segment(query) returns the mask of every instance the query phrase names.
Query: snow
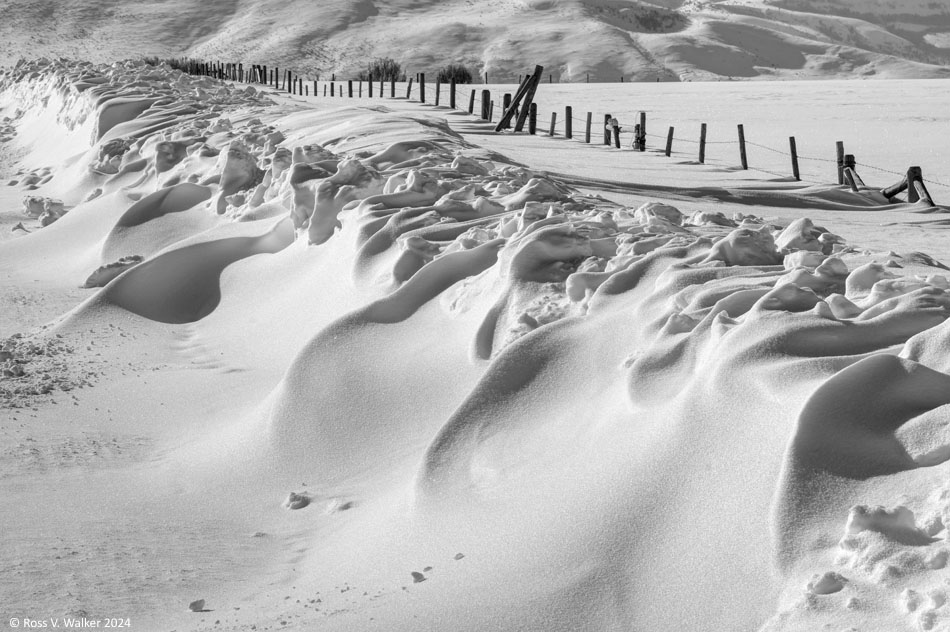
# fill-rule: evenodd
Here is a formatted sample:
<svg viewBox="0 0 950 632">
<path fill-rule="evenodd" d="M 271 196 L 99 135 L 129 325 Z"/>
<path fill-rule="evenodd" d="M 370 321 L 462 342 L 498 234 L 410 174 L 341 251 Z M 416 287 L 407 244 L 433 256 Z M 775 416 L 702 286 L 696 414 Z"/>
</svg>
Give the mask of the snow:
<svg viewBox="0 0 950 632">
<path fill-rule="evenodd" d="M 932 140 L 945 116 L 946 89 L 940 81 L 540 85 L 541 112 L 596 102 L 595 122 L 608 110 L 626 127 L 645 108 L 650 133 L 705 121 L 715 142 L 744 122 L 749 140 L 780 149 L 794 132 L 803 155 L 833 158 L 833 141 L 844 140 L 868 185 L 857 190 L 833 183 L 834 163 L 819 163 L 795 183 L 775 152 L 750 153 L 751 171 L 711 142 L 707 165 L 678 144 L 669 159 L 652 136 L 644 153 L 594 142 L 503 133 L 463 112 L 398 98 L 293 97 L 130 63 L 97 66 L 60 61 L 24 63 L 0 78 L 0 112 L 11 129 L 0 204 L 1 385 L 0 560 L 4 615 L 30 619 L 131 617 L 134 630 L 667 629 L 671 620 L 688 630 L 946 630 L 950 439 L 947 434 L 950 302 L 943 206 L 886 199 L 879 191 L 917 163 L 939 204 L 947 197 L 946 147 Z M 887 144 L 874 137 L 880 110 L 897 111 Z M 63 215 L 44 227 L 30 208 L 58 209 Z M 877 177 L 864 164 L 894 170 Z"/>
</svg>

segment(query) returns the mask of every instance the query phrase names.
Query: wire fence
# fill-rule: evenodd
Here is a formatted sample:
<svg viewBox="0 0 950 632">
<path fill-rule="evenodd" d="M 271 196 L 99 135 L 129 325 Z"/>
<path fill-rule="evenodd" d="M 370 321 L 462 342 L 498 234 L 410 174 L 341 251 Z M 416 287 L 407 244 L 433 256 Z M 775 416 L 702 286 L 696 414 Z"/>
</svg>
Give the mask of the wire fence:
<svg viewBox="0 0 950 632">
<path fill-rule="evenodd" d="M 390 98 L 412 100 L 422 103 L 459 109 L 488 122 L 493 122 L 503 114 L 504 100 L 493 100 L 488 90 L 471 89 L 466 84 L 467 95 L 455 83 L 427 82 L 422 72 L 407 81 L 383 80 L 343 80 L 302 77 L 293 71 L 250 64 L 245 71 L 243 64 L 204 63 L 186 59 L 186 71 L 236 81 L 266 85 L 274 89 L 302 96 L 349 98 Z M 673 134 L 674 128 L 670 127 L 670 134 L 660 135 L 639 130 L 640 124 L 611 117 L 607 127 L 603 128 L 603 144 L 622 149 L 645 151 L 648 141 L 652 140 L 651 146 L 660 147 L 667 156 L 682 157 L 685 153 L 672 147 L 685 144 L 700 149 L 700 162 L 723 164 L 720 159 L 704 155 L 706 146 L 723 147 L 732 146 L 741 151 L 743 168 L 783 179 L 793 177 L 791 173 L 778 171 L 774 163 L 753 164 L 747 158 L 748 147 L 760 150 L 775 159 L 782 158 L 798 173 L 798 180 L 812 184 L 827 184 L 829 180 L 812 171 L 802 176 L 798 168 L 801 163 L 834 164 L 840 173 L 841 160 L 798 153 L 750 140 L 742 135 L 734 140 L 697 139 Z M 536 115 L 527 121 L 530 135 L 569 137 L 577 142 L 597 144 L 596 123 L 592 111 L 584 118 L 570 114 L 571 130 L 567 129 L 567 109 L 562 117 L 554 112 L 550 118 Z M 861 162 L 860 167 L 900 178 L 906 177 L 907 173 Z M 928 177 L 921 179 L 927 185 L 950 190 L 950 183 Z M 614 131 L 608 127 L 615 121 L 618 129 Z"/>
</svg>

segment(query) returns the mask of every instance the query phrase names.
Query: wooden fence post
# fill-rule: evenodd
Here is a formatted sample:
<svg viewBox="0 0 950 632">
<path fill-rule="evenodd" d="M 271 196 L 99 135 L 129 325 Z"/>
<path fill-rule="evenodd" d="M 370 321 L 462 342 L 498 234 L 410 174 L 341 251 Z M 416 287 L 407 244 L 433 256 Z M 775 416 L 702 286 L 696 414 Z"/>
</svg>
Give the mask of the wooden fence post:
<svg viewBox="0 0 950 632">
<path fill-rule="evenodd" d="M 533 73 L 530 77 L 526 77 L 525 81 L 513 100 L 513 103 L 516 108 L 520 108 L 514 131 L 517 133 L 522 131 L 525 122 L 525 118 L 529 113 L 529 107 L 533 102 L 538 85 L 540 83 L 543 70 L 542 66 L 536 65 Z"/>
<path fill-rule="evenodd" d="M 552 112 L 551 123 L 550 127 L 549 136 L 553 137 L 555 134 L 555 129 L 557 112 Z"/>
<path fill-rule="evenodd" d="M 331 82 L 330 85 L 330 95 L 331 97 L 335 96 L 335 82 Z"/>
<path fill-rule="evenodd" d="M 441 83 L 439 79 L 437 78 L 435 86 L 435 96 L 434 105 L 439 107 L 440 103 L 440 97 Z"/>
<path fill-rule="evenodd" d="M 529 134 L 533 135 L 536 133 L 537 121 L 537 103 L 532 102 L 529 107 L 528 122 L 529 130 Z"/>
<path fill-rule="evenodd" d="M 790 135 L 789 142 L 793 175 L 796 181 L 801 181 L 800 175 L 796 142 L 795 137 Z"/>
<path fill-rule="evenodd" d="M 410 99 L 413 80 L 412 76 L 411 78 L 410 76 L 408 83 L 406 95 L 406 100 Z"/>
<path fill-rule="evenodd" d="M 670 126 L 668 132 L 665 151 L 665 155 L 670 158 L 671 154 L 672 146 L 674 134 L 674 127 Z"/>
<path fill-rule="evenodd" d="M 705 159 L 706 140 L 707 130 L 707 124 L 702 122 L 701 126 L 701 130 L 699 148 L 699 162 L 704 165 Z"/>
<path fill-rule="evenodd" d="M 646 112 L 640 112 L 640 123 L 639 125 L 640 129 L 636 139 L 636 143 L 640 152 L 645 151 L 646 145 Z"/>
<path fill-rule="evenodd" d="M 419 88 L 420 102 L 425 104 L 426 100 L 425 79 L 425 73 L 419 73 Z"/>
<path fill-rule="evenodd" d="M 738 136 L 739 142 L 740 158 L 742 169 L 748 170 L 748 165 L 745 140 L 744 131 L 744 127 L 741 123 L 738 126 Z"/>
<path fill-rule="evenodd" d="M 456 81 L 453 77 L 450 82 L 450 108 L 454 110 L 456 109 Z"/>
<path fill-rule="evenodd" d="M 348 98 L 352 98 L 353 96 L 353 81 L 348 79 L 347 84 L 347 92 Z"/>
<path fill-rule="evenodd" d="M 473 114 L 474 112 L 474 104 L 476 92 L 476 90 L 472 88 L 471 92 L 468 110 L 469 114 Z"/>
<path fill-rule="evenodd" d="M 491 122 L 493 118 L 494 102 L 494 100 L 491 100 L 490 102 L 488 114 L 488 121 Z"/>
<path fill-rule="evenodd" d="M 620 128 L 619 123 L 616 118 L 611 118 L 611 125 L 614 143 L 616 148 L 619 149 L 621 148 L 620 132 Z"/>
<path fill-rule="evenodd" d="M 592 117 L 592 112 L 588 112 L 587 115 L 586 120 L 585 143 L 589 144 L 591 141 Z"/>
<path fill-rule="evenodd" d="M 609 146 L 611 141 L 611 137 L 610 120 L 612 118 L 610 114 L 605 114 L 604 125 L 604 140 L 603 144 Z"/>
<path fill-rule="evenodd" d="M 844 177 L 843 173 L 844 165 L 844 145 L 842 141 L 836 141 L 836 148 L 837 176 L 839 185 L 844 184 Z"/>
<path fill-rule="evenodd" d="M 503 112 L 507 113 L 511 105 L 512 97 L 511 93 L 505 93 L 503 96 Z M 499 121 L 499 125 L 504 129 L 507 129 L 511 127 L 510 122 L 510 116 L 507 122 L 503 119 Z"/>
<path fill-rule="evenodd" d="M 572 128 L 572 106 L 565 106 L 565 137 L 569 139 L 573 139 Z"/>
<path fill-rule="evenodd" d="M 395 98 L 395 79 L 391 79 L 390 82 L 390 98 Z"/>
<path fill-rule="evenodd" d="M 483 89 L 481 95 L 481 120 L 489 120 L 490 100 L 490 91 L 486 89 Z"/>
</svg>

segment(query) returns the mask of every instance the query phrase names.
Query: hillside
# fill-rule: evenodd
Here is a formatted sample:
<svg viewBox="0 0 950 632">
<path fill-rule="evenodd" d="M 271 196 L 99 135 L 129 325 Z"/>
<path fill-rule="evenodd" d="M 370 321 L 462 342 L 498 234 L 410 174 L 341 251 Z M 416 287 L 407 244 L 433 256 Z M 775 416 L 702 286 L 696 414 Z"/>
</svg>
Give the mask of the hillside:
<svg viewBox="0 0 950 632">
<path fill-rule="evenodd" d="M 636 80 L 647 81 L 788 78 L 950 77 L 950 5 L 930 0 L 516 0 L 353 0 L 278 2 L 274 0 L 214 0 L 196 4 L 179 0 L 65 0 L 55 3 L 32 0 L 10 0 L 2 4 L 5 18 L 0 24 L 0 61 L 7 63 L 21 56 L 72 56 L 101 61 L 146 55 L 188 55 L 280 65 L 314 76 L 352 75 L 374 57 L 391 56 L 411 72 L 433 70 L 448 62 L 460 62 L 496 81 L 512 80 L 536 63 L 543 64 L 554 80 L 564 82 Z"/>
</svg>

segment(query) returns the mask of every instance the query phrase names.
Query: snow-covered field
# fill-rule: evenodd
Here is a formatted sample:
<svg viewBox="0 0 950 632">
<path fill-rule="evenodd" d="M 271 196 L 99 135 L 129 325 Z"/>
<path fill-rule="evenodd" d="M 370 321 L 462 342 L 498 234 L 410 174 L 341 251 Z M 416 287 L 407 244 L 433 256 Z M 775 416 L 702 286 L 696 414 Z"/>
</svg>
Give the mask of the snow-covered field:
<svg viewBox="0 0 950 632">
<path fill-rule="evenodd" d="M 802 155 L 834 159 L 834 141 L 843 140 L 869 186 L 856 193 L 833 182 L 834 164 L 823 163 L 796 184 L 784 167 L 750 146 L 751 171 L 741 171 L 733 144 L 711 144 L 703 166 L 681 140 L 667 159 L 655 137 L 643 153 L 543 136 L 500 134 L 468 114 L 403 99 L 294 97 L 132 64 L 99 67 L 65 63 L 22 65 L 0 78 L 2 192 L 0 196 L 0 406 L 0 622 L 127 619 L 135 630 L 863 630 L 949 630 L 950 396 L 946 207 L 884 199 L 878 190 L 919 164 L 936 202 L 947 201 L 946 89 L 941 82 L 540 85 L 540 112 L 593 109 L 596 140 L 606 110 L 628 125 L 645 109 L 651 134 L 691 138 L 706 121 L 712 141 L 730 141 L 739 122 L 750 141 L 782 150 L 795 134 Z"/>
</svg>

